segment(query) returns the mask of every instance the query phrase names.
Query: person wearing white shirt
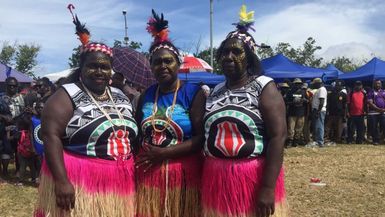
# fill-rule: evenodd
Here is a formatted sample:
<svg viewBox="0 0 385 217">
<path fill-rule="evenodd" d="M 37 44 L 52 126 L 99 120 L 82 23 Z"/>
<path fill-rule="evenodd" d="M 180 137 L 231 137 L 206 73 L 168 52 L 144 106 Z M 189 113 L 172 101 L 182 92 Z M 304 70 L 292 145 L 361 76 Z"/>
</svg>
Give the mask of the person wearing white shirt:
<svg viewBox="0 0 385 217">
<path fill-rule="evenodd" d="M 318 90 L 314 94 L 312 101 L 312 115 L 314 123 L 313 126 L 314 127 L 313 134 L 314 139 L 318 146 L 323 147 L 324 145 L 324 122 L 326 114 L 327 98 L 327 91 L 325 87 L 324 87 L 321 79 L 316 77 L 313 81 L 314 88 Z"/>
</svg>

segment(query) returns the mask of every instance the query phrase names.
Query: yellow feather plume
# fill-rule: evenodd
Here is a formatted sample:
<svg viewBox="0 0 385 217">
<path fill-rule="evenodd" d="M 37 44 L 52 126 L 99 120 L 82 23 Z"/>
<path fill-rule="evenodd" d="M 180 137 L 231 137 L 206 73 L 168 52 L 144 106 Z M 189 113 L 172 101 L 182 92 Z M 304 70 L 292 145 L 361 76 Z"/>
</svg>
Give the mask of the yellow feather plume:
<svg viewBox="0 0 385 217">
<path fill-rule="evenodd" d="M 243 23 L 250 23 L 254 22 L 254 11 L 247 12 L 247 10 L 246 5 L 242 5 L 241 9 L 240 10 L 239 17 L 240 15 L 240 22 Z"/>
</svg>

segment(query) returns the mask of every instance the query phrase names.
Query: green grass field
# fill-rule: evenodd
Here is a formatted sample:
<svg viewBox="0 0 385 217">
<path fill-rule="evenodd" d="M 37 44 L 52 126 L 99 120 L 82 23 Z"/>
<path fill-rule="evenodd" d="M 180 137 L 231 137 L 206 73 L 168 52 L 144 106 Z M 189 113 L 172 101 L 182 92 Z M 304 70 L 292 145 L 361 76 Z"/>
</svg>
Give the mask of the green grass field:
<svg viewBox="0 0 385 217">
<path fill-rule="evenodd" d="M 295 217 L 310 216 L 347 216 L 351 217 L 374 216 L 385 216 L 385 146 L 359 145 L 341 145 L 341 146 L 321 148 L 291 148 L 286 150 L 285 157 L 286 187 L 291 216 Z M 29 186 L 18 187 L 11 182 L 0 185 L 0 217 L 18 217 L 31 216 L 36 198 L 37 188 Z M 309 186 L 311 177 L 319 178 L 327 185 L 324 187 Z"/>
</svg>

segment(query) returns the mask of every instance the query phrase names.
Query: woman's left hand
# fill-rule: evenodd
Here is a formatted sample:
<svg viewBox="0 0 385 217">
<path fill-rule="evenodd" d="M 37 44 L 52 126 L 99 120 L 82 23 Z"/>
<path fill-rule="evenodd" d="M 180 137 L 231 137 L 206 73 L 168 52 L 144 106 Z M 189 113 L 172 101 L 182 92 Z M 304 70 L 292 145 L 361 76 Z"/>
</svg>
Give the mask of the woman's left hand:
<svg viewBox="0 0 385 217">
<path fill-rule="evenodd" d="M 138 167 L 144 168 L 144 172 L 145 172 L 150 168 L 155 165 L 159 165 L 160 164 L 166 159 L 165 154 L 165 148 L 156 147 L 149 144 L 145 151 L 137 156 L 136 164 L 136 168 L 140 168 Z"/>
<path fill-rule="evenodd" d="M 257 196 L 257 202 L 256 200 L 257 206 L 257 216 L 260 217 L 267 217 L 274 214 L 275 210 L 275 189 L 270 188 L 266 187 L 261 187 L 261 188 L 258 195 Z"/>
</svg>

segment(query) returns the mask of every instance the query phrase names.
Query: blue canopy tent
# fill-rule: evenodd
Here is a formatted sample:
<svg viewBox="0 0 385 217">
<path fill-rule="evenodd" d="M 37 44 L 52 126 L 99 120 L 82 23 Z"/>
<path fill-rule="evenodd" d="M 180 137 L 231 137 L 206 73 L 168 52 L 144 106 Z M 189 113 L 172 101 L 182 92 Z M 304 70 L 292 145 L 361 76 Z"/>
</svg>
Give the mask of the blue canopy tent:
<svg viewBox="0 0 385 217">
<path fill-rule="evenodd" d="M 215 86 L 215 85 L 225 81 L 225 77 L 223 75 L 219 75 L 207 72 L 195 72 L 191 73 L 179 73 L 178 75 L 179 79 L 180 79 L 187 82 L 198 84 L 201 82 L 202 82 L 207 85 L 211 86 Z"/>
<path fill-rule="evenodd" d="M 17 82 L 24 83 L 29 83 L 33 81 L 33 79 L 26 75 L 20 72 L 5 65 L 0 63 L 0 82 L 4 82 L 7 77 L 14 77 L 19 81 Z"/>
<path fill-rule="evenodd" d="M 282 54 L 278 54 L 270 58 L 262 59 L 261 63 L 263 68 L 263 74 L 270 77 L 279 82 L 283 81 L 285 79 L 289 79 L 300 78 L 304 80 L 311 80 L 317 77 L 321 78 L 325 81 L 337 79 L 338 77 L 338 72 L 335 70 L 322 69 L 309 67 L 298 64 L 292 61 L 286 57 Z"/>
<path fill-rule="evenodd" d="M 334 70 L 338 72 L 338 76 L 340 76 L 344 74 L 345 74 L 345 73 L 341 71 L 337 68 L 334 66 L 336 65 L 330 64 L 329 63 L 325 69 L 330 70 Z"/>
<path fill-rule="evenodd" d="M 354 81 L 358 80 L 363 81 L 372 81 L 376 79 L 381 79 L 381 80 L 385 79 L 385 61 L 381 60 L 377 58 L 374 58 L 371 60 L 366 64 L 362 66 L 356 70 L 348 73 L 344 73 L 344 74 L 339 76 L 339 79 L 349 81 Z"/>
</svg>

